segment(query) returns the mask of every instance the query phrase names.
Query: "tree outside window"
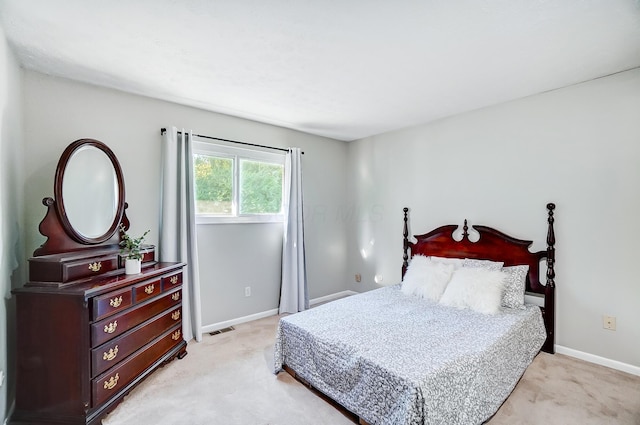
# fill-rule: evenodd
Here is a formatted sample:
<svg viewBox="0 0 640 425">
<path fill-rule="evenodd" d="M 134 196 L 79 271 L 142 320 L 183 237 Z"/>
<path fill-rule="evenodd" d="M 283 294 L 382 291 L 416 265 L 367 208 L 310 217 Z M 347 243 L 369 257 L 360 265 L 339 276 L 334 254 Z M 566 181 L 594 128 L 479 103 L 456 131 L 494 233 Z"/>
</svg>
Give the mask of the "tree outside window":
<svg viewBox="0 0 640 425">
<path fill-rule="evenodd" d="M 282 210 L 284 167 L 284 155 L 222 147 L 199 142 L 194 144 L 194 153 L 193 157 L 194 169 L 196 212 L 198 223 L 213 223 L 243 221 L 282 221 Z"/>
</svg>

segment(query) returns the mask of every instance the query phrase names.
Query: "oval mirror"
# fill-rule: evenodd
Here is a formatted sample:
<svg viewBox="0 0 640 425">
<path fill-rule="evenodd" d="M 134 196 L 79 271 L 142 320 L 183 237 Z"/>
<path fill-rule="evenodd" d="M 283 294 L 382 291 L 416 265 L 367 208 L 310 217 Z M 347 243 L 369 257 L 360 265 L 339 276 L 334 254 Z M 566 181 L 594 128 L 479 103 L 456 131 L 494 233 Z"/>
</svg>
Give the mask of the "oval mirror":
<svg viewBox="0 0 640 425">
<path fill-rule="evenodd" d="M 82 139 L 74 142 L 62 153 L 56 172 L 54 189 L 59 218 L 68 234 L 77 241 L 88 244 L 101 243 L 111 238 L 117 230 L 123 214 L 125 194 L 121 168 L 113 152 L 104 143 L 91 139 Z"/>
</svg>

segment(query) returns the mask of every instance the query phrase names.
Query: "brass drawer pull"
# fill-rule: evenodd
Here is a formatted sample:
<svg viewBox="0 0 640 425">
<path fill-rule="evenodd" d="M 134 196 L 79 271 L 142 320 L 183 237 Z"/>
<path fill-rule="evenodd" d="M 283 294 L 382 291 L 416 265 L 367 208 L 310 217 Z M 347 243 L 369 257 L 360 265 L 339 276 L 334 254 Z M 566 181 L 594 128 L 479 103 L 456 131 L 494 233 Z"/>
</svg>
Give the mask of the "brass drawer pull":
<svg viewBox="0 0 640 425">
<path fill-rule="evenodd" d="M 153 284 L 146 286 L 144 290 L 145 293 L 150 295 L 151 294 L 154 292 L 154 284 Z"/>
<path fill-rule="evenodd" d="M 119 375 L 117 372 L 116 375 L 111 377 L 108 381 L 104 381 L 104 389 L 106 389 L 110 390 L 114 388 L 116 386 L 119 379 Z"/>
<path fill-rule="evenodd" d="M 178 277 L 179 276 L 175 275 L 170 278 L 170 283 L 175 285 L 178 281 Z"/>
<path fill-rule="evenodd" d="M 180 315 L 181 315 L 180 310 L 175 310 L 171 315 L 172 319 L 177 321 L 178 319 L 179 321 Z"/>
<path fill-rule="evenodd" d="M 104 325 L 104 332 L 110 334 L 116 331 L 117 325 L 117 321 L 113 321 L 115 322 L 109 323 L 109 325 Z"/>
<path fill-rule="evenodd" d="M 177 292 L 173 294 L 172 293 L 171 299 L 172 297 L 172 300 L 176 301 L 180 299 L 180 294 L 181 293 Z"/>
<path fill-rule="evenodd" d="M 116 346 L 108 351 L 103 353 L 103 360 L 110 361 L 116 358 L 118 351 L 118 347 L 116 344 Z"/>
<path fill-rule="evenodd" d="M 174 341 L 179 339 L 181 335 L 181 331 L 179 330 L 175 331 L 172 335 L 173 336 L 171 336 Z"/>
<path fill-rule="evenodd" d="M 95 263 L 90 263 L 88 266 L 89 270 L 93 271 L 94 272 L 98 272 L 101 268 L 101 262 L 93 262 Z"/>
<path fill-rule="evenodd" d="M 114 307 L 115 308 L 119 307 L 122 303 L 123 299 L 122 296 L 121 296 L 111 299 L 110 300 L 110 306 Z"/>
</svg>

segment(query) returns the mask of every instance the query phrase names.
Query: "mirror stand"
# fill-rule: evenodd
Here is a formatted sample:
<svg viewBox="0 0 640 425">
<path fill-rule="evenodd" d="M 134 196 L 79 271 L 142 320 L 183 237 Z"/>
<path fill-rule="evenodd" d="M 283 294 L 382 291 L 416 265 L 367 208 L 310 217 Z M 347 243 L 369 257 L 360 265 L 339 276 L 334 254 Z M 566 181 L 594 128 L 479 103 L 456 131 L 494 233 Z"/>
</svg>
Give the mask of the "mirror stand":
<svg viewBox="0 0 640 425">
<path fill-rule="evenodd" d="M 85 243 L 78 242 L 72 238 L 66 233 L 58 214 L 54 199 L 51 197 L 45 197 L 41 203 L 47 207 L 47 212 L 39 226 L 40 233 L 48 239 L 38 248 L 33 253 L 34 256 L 41 256 L 66 252 L 91 249 L 95 249 L 96 245 L 88 245 Z M 120 232 L 116 232 L 108 239 L 98 246 L 104 249 L 110 245 L 117 247 L 121 239 Z M 131 226 L 126 214 L 127 203 L 125 203 L 122 218 L 120 221 L 126 231 Z"/>
<path fill-rule="evenodd" d="M 45 197 L 42 202 L 47 208 L 47 212 L 39 227 L 40 233 L 47 238 L 29 260 L 29 282 L 24 286 L 44 286 L 61 288 L 73 284 L 79 280 L 100 276 L 110 276 L 124 273 L 124 260 L 120 254 L 121 226 L 128 231 L 130 224 L 126 211 L 124 177 L 118 160 L 109 147 L 96 139 L 80 139 L 73 142 L 64 150 L 57 165 L 54 183 L 54 197 Z M 155 265 L 155 248 L 148 244 L 143 251 L 143 266 Z"/>
</svg>

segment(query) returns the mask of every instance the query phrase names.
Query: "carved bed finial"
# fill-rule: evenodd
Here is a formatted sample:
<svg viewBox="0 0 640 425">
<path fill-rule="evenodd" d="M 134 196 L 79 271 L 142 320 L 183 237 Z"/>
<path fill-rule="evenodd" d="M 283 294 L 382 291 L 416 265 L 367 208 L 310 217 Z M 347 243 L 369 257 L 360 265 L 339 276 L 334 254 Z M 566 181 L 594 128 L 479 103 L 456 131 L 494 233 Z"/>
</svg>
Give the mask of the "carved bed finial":
<svg viewBox="0 0 640 425">
<path fill-rule="evenodd" d="M 545 326 L 547 330 L 547 339 L 544 344 L 543 350 L 550 353 L 555 353 L 555 271 L 554 267 L 555 261 L 555 248 L 554 217 L 555 203 L 547 203 L 548 215 L 547 250 L 546 260 L 547 258 L 547 271 L 546 275 L 547 279 L 545 287 L 545 299 L 544 316 Z"/>
<path fill-rule="evenodd" d="M 463 230 L 463 234 L 462 238 L 464 241 L 465 237 L 467 240 L 469 235 L 468 230 L 467 219 L 464 220 Z"/>
<path fill-rule="evenodd" d="M 548 222 L 547 245 L 547 284 L 551 287 L 555 287 L 555 280 L 554 282 L 555 274 L 554 266 L 555 260 L 555 247 L 554 218 L 554 213 L 555 205 L 556 204 L 552 203 L 547 204 L 548 214 Z"/>
<path fill-rule="evenodd" d="M 408 266 L 408 249 L 409 245 L 408 238 L 408 227 L 407 223 L 408 219 L 407 215 L 409 210 L 406 206 L 403 210 L 404 214 L 403 238 L 403 258 L 402 275 L 403 277 Z"/>
</svg>

